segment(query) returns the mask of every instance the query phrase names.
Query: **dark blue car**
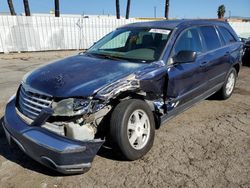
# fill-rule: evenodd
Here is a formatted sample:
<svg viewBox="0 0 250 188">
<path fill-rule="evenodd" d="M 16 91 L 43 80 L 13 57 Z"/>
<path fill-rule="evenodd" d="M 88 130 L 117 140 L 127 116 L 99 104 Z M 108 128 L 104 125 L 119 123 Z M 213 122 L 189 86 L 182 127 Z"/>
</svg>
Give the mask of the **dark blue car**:
<svg viewBox="0 0 250 188">
<path fill-rule="evenodd" d="M 53 169 L 63 173 L 80 173 L 89 169 L 95 155 L 106 139 L 110 141 L 113 151 L 120 151 L 127 160 L 135 160 L 143 156 L 149 151 L 153 144 L 155 132 L 165 121 L 173 117 L 200 101 L 214 94 L 223 99 L 229 98 L 232 94 L 241 65 L 242 51 L 242 44 L 233 30 L 226 22 L 211 20 L 178 20 L 174 21 L 156 21 L 130 24 L 119 28 L 109 34 L 96 43 L 87 51 L 78 55 L 61 60 L 37 69 L 25 75 L 16 94 L 9 101 L 6 108 L 3 126 L 9 143 L 15 143 L 28 155 L 39 162 Z"/>
</svg>

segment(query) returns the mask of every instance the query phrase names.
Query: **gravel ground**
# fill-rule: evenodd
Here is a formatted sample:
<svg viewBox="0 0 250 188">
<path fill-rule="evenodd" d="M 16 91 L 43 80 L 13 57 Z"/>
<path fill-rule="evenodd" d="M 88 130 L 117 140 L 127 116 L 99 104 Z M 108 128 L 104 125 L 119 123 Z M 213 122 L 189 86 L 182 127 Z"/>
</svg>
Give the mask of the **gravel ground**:
<svg viewBox="0 0 250 188">
<path fill-rule="evenodd" d="M 0 187 L 16 187 L 20 188 L 35 187 L 109 187 L 219 187 L 250 187 L 250 71 L 250 67 L 243 67 L 240 74 L 234 93 L 230 99 L 225 101 L 221 101 L 210 99 L 204 101 L 196 105 L 168 122 L 156 132 L 155 142 L 153 147 L 149 153 L 141 159 L 133 162 L 123 161 L 119 154 L 103 149 L 99 152 L 94 161 L 91 170 L 85 174 L 70 176 L 63 176 L 50 170 L 34 161 L 28 157 L 16 148 L 10 148 L 7 143 L 2 127 L 0 125 Z M 4 108 L 9 97 L 15 92 L 22 77 L 25 73 L 41 65 L 56 59 L 61 58 L 77 52 L 54 52 L 32 53 L 0 55 L 0 119 L 4 114 Z"/>
</svg>

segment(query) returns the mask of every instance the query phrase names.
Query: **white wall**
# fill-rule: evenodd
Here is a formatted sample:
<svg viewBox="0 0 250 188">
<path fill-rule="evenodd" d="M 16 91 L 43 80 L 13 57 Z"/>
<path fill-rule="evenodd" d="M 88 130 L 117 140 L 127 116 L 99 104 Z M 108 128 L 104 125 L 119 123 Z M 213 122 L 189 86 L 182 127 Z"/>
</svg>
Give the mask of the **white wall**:
<svg viewBox="0 0 250 188">
<path fill-rule="evenodd" d="M 229 22 L 229 23 L 236 32 L 240 37 L 249 38 L 250 36 L 250 22 Z"/>
<path fill-rule="evenodd" d="M 0 52 L 12 52 L 33 51 L 56 50 L 83 49 L 90 47 L 93 43 L 105 35 L 119 26 L 130 23 L 135 22 L 135 19 L 128 19 L 130 20 L 122 19 L 119 20 L 110 18 L 93 18 L 89 19 L 76 17 L 63 17 L 55 18 L 57 17 L 39 16 L 26 17 L 24 16 L 10 16 L 0 15 Z"/>
<path fill-rule="evenodd" d="M 0 52 L 6 52 L 38 51 L 57 50 L 86 49 L 91 46 L 96 41 L 114 29 L 122 25 L 138 21 L 135 19 L 128 19 L 130 20 L 122 19 L 118 20 L 114 18 L 92 18 L 66 17 L 59 17 L 59 18 L 47 16 L 33 16 L 29 17 L 21 16 L 14 16 L 0 15 Z M 231 26 L 236 30 L 237 34 L 243 37 L 250 37 L 250 23 L 241 23 L 231 22 Z"/>
</svg>

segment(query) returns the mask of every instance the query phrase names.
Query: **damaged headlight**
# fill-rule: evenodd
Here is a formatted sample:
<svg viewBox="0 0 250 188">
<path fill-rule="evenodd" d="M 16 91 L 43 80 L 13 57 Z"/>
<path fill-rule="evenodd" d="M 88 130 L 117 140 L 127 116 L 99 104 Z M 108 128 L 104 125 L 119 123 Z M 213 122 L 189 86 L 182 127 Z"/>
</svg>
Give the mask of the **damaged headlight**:
<svg viewBox="0 0 250 188">
<path fill-rule="evenodd" d="M 54 114 L 52 115 L 59 116 L 72 116 L 85 114 L 91 112 L 95 101 L 94 101 L 87 99 L 67 98 L 69 99 L 66 99 L 62 100 L 57 103 L 53 105 Z"/>
</svg>

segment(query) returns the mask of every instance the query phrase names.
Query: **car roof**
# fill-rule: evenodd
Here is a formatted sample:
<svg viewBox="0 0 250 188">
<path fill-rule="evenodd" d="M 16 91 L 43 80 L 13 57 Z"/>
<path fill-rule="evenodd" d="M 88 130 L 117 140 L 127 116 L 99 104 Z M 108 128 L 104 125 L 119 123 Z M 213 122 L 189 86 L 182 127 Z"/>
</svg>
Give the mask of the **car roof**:
<svg viewBox="0 0 250 188">
<path fill-rule="evenodd" d="M 184 19 L 180 20 L 164 20 L 154 21 L 138 22 L 125 25 L 119 28 L 126 28 L 130 27 L 134 28 L 138 27 L 155 28 L 169 29 L 173 29 L 180 26 L 185 26 L 185 25 L 189 26 L 196 25 L 201 25 L 205 24 L 214 25 L 224 25 L 224 27 L 227 23 L 227 22 L 214 19 L 215 20 L 209 19 L 211 20 L 193 19 Z"/>
</svg>

